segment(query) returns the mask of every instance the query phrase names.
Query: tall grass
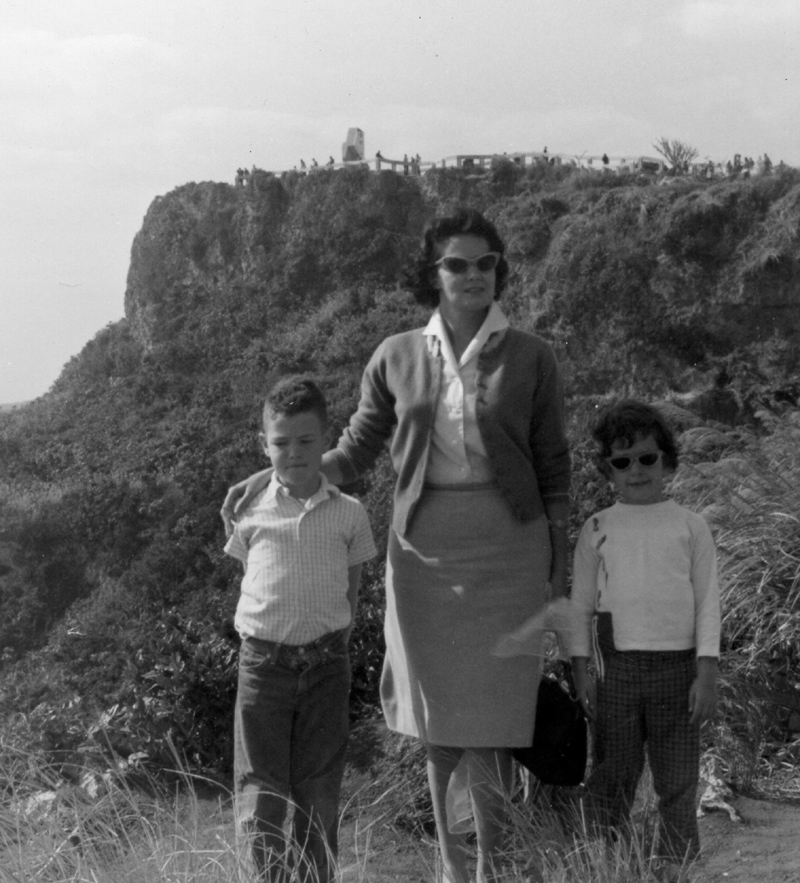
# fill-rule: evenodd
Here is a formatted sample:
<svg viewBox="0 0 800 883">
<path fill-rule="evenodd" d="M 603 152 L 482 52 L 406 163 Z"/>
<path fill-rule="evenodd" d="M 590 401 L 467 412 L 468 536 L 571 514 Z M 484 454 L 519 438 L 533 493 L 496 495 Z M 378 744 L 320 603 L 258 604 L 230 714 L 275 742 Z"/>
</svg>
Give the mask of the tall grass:
<svg viewBox="0 0 800 883">
<path fill-rule="evenodd" d="M 662 873 L 662 878 L 678 883 L 688 880 L 689 866 L 668 865 L 671 876 L 665 877 L 666 867 L 658 856 L 656 804 L 651 780 L 648 773 L 643 778 L 637 793 L 637 802 L 630 821 L 615 840 L 604 839 L 589 830 L 581 789 L 555 789 L 539 786 L 533 792 L 532 801 L 509 801 L 511 840 L 506 859 L 504 883 L 638 883 L 655 880 L 654 873 Z"/>
<path fill-rule="evenodd" d="M 1 750 L 0 777 L 7 786 L 8 798 L 0 810 L 0 883 L 241 883 L 254 879 L 244 844 L 236 840 L 229 797 L 223 793 L 214 800 L 201 795 L 208 784 L 179 771 L 172 791 L 143 776 L 135 785 L 120 777 L 81 770 L 73 784 L 32 754 Z M 651 789 L 647 783 L 629 835 L 612 846 L 587 835 L 577 791 L 554 803 L 552 789 L 535 788 L 532 800 L 524 800 L 519 792 L 507 804 L 510 819 L 509 842 L 502 871 L 504 883 L 586 883 L 632 883 L 651 879 L 654 814 Z M 345 821 L 340 844 L 341 883 L 395 883 L 399 880 L 443 883 L 434 840 L 419 827 L 413 837 L 394 828 L 398 810 L 409 805 L 424 806 L 427 794 L 423 776 L 408 774 L 409 766 L 401 756 L 408 741 L 393 742 L 393 749 L 379 764 L 381 771 L 370 785 L 353 793 L 342 810 Z M 404 850 L 412 856 L 398 868 L 399 856 Z M 291 873 L 286 883 L 300 883 Z M 419 766 L 416 752 L 411 766 Z"/>
<path fill-rule="evenodd" d="M 0 777 L 8 796 L 0 808 L 0 883 L 31 883 L 41 881 L 68 883 L 177 883 L 245 880 L 245 864 L 227 823 L 223 823 L 222 801 L 215 809 L 200 805 L 197 788 L 189 777 L 181 773 L 172 792 L 149 775 L 139 776 L 135 785 L 120 775 L 73 768 L 70 778 L 32 754 L 4 747 L 0 755 Z"/>
<path fill-rule="evenodd" d="M 684 461 L 672 485 L 675 497 L 705 515 L 714 532 L 718 550 L 723 621 L 723 641 L 721 661 L 721 709 L 715 734 L 716 750 L 729 779 L 740 786 L 800 797 L 800 745 L 795 728 L 800 705 L 800 530 L 800 411 L 792 410 L 779 419 L 763 413 L 761 432 L 702 428 L 687 431 L 682 438 Z"/>
</svg>

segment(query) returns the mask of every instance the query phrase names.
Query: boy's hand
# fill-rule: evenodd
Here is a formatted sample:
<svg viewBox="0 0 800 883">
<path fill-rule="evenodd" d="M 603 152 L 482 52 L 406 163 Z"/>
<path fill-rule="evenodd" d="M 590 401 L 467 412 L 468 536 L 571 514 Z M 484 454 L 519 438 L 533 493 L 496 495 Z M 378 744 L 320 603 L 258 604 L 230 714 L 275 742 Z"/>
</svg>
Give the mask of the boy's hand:
<svg viewBox="0 0 800 883">
<path fill-rule="evenodd" d="M 690 688 L 689 695 L 690 724 L 700 725 L 713 717 L 716 708 L 717 696 L 716 680 L 718 663 L 715 657 L 699 657 L 698 662 L 698 674 Z"/>
<path fill-rule="evenodd" d="M 595 696 L 595 689 L 593 681 L 588 671 L 588 657 L 572 657 L 571 664 L 573 681 L 577 700 L 588 719 L 592 720 L 594 716 Z"/>
</svg>

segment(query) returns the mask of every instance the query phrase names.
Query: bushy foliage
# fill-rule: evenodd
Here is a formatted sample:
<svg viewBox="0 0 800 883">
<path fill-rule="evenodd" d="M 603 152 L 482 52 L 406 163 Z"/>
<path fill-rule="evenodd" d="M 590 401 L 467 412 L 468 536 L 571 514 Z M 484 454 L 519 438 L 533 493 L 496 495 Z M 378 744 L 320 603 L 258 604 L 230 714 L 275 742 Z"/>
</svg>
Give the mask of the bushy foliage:
<svg viewBox="0 0 800 883">
<path fill-rule="evenodd" d="M 800 715 L 800 662 L 797 637 L 800 625 L 800 411 L 793 409 L 781 417 L 762 412 L 760 416 L 767 434 L 759 435 L 750 430 L 699 427 L 683 434 L 686 461 L 673 484 L 676 495 L 702 512 L 714 531 L 719 553 L 723 617 L 722 712 L 716 739 L 730 778 L 746 789 L 769 781 L 791 793 L 797 787 L 798 743 L 794 735 Z"/>
<path fill-rule="evenodd" d="M 233 737 L 230 714 L 236 691 L 236 669 L 238 644 L 232 637 L 216 633 L 207 622 L 188 619 L 171 610 L 158 623 L 132 655 L 122 680 L 117 702 L 105 712 L 98 726 L 117 752 L 126 756 L 136 751 L 143 751 L 153 760 L 167 766 L 176 754 L 193 768 L 215 767 L 230 771 Z"/>
</svg>

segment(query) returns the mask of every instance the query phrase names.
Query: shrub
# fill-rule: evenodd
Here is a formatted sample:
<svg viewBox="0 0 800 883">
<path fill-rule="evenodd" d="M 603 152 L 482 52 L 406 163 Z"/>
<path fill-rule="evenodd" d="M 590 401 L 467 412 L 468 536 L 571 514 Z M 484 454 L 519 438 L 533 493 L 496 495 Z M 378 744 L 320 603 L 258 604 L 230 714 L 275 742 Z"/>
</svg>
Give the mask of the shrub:
<svg viewBox="0 0 800 883">
<path fill-rule="evenodd" d="M 143 752 L 154 761 L 167 766 L 177 754 L 192 769 L 216 769 L 226 772 L 232 770 L 232 711 L 236 688 L 237 644 L 228 637 L 213 633 L 207 624 L 186 619 L 172 610 L 157 624 L 151 639 L 137 650 L 131 660 L 116 704 L 106 712 L 97 728 L 97 737 L 117 744 L 128 742 L 128 753 Z"/>
<path fill-rule="evenodd" d="M 800 754 L 788 726 L 791 714 L 800 711 L 800 660 L 796 638 L 800 625 L 800 413 L 794 409 L 781 418 L 762 413 L 768 433 L 762 436 L 744 430 L 714 431 L 717 454 L 710 462 L 703 454 L 708 431 L 700 429 L 684 434 L 685 460 L 672 486 L 676 496 L 702 512 L 714 530 L 720 563 L 723 634 L 721 667 L 722 709 L 716 732 L 717 748 L 728 767 L 730 778 L 746 789 L 773 777 L 775 787 L 795 779 Z M 720 452 L 719 441 L 727 443 Z"/>
</svg>

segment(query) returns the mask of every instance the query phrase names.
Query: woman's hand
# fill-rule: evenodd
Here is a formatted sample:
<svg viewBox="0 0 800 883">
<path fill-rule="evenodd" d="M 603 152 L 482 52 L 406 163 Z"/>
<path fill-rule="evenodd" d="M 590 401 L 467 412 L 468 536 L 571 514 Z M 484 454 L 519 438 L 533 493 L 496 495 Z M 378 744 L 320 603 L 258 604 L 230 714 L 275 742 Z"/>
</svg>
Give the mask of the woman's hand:
<svg viewBox="0 0 800 883">
<path fill-rule="evenodd" d="M 270 468 L 254 474 L 233 486 L 229 489 L 220 512 L 224 524 L 226 537 L 232 536 L 237 515 L 249 504 L 251 500 L 269 484 L 274 470 Z"/>
<path fill-rule="evenodd" d="M 572 676 L 577 700 L 587 718 L 592 720 L 594 716 L 594 712 L 595 690 L 593 681 L 588 671 L 588 658 L 584 657 L 572 657 L 571 663 L 572 671 Z"/>
</svg>

